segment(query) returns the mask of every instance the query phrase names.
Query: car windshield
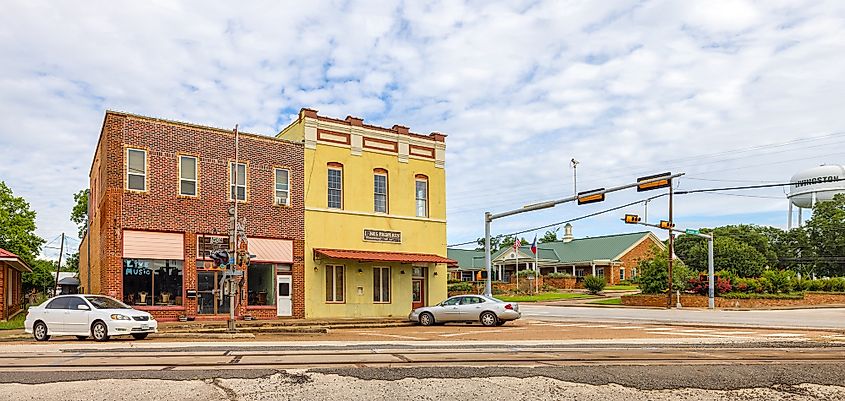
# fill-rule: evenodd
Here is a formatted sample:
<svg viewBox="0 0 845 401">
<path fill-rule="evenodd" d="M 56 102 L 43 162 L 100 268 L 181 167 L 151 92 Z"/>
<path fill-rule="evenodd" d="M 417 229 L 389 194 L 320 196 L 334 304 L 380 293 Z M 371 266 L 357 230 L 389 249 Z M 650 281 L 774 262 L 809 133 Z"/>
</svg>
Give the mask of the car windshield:
<svg viewBox="0 0 845 401">
<path fill-rule="evenodd" d="M 482 296 L 486 299 L 497 303 L 504 303 L 504 301 L 494 298 L 491 296 Z"/>
<path fill-rule="evenodd" d="M 100 309 L 132 309 L 126 305 L 121 302 L 111 298 L 98 296 L 88 296 L 84 298 L 89 301 L 95 308 Z"/>
</svg>

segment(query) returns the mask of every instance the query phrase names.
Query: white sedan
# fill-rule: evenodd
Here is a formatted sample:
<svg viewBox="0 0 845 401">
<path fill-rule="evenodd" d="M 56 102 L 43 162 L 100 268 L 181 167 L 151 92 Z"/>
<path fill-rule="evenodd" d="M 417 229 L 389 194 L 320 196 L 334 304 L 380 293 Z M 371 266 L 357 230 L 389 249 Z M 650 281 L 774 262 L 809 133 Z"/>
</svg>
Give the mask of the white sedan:
<svg viewBox="0 0 845 401">
<path fill-rule="evenodd" d="M 38 341 L 47 341 L 52 336 L 75 336 L 81 340 L 91 337 L 98 341 L 107 341 L 111 336 L 122 335 L 131 335 L 138 340 L 146 338 L 148 334 L 157 332 L 157 322 L 149 313 L 136 310 L 113 298 L 100 295 L 65 295 L 52 298 L 37 306 L 30 307 L 25 322 L 25 332 L 31 334 Z"/>
</svg>

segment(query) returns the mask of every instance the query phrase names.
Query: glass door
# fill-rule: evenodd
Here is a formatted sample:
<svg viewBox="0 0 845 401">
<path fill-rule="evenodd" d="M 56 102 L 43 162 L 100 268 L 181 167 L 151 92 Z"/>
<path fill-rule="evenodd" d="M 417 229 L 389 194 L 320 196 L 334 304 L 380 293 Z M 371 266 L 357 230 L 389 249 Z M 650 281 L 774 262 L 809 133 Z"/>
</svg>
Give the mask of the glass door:
<svg viewBox="0 0 845 401">
<path fill-rule="evenodd" d="M 222 272 L 210 271 L 197 271 L 197 300 L 198 314 L 203 315 L 228 314 L 230 309 L 229 301 L 229 297 L 223 295 L 219 280 L 222 279 Z"/>
</svg>

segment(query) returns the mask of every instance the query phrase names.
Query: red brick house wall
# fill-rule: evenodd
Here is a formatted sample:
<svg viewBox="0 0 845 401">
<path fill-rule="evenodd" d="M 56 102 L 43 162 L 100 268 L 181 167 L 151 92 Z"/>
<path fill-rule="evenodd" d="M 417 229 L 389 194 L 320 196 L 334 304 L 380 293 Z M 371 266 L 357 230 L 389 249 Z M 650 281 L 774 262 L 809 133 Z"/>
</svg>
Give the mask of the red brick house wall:
<svg viewBox="0 0 845 401">
<path fill-rule="evenodd" d="M 92 237 L 99 237 L 90 244 L 99 244 L 99 249 L 91 249 L 91 264 L 100 268 L 92 270 L 92 281 L 99 280 L 99 293 L 122 298 L 122 234 L 124 230 L 175 232 L 184 234 L 183 292 L 197 289 L 197 234 L 227 235 L 230 226 L 228 209 L 232 202 L 228 201 L 229 181 L 229 162 L 235 160 L 234 137 L 232 131 L 107 111 L 104 122 L 91 174 L 92 202 Z M 239 161 L 247 164 L 247 201 L 239 204 L 239 217 L 246 219 L 247 236 L 291 240 L 293 244 L 293 317 L 304 317 L 304 199 L 303 195 L 304 153 L 302 144 L 253 134 L 240 134 Z M 125 190 L 125 147 L 147 149 L 147 192 L 137 192 Z M 197 197 L 179 196 L 178 157 L 182 154 L 197 157 L 198 176 Z M 290 206 L 274 206 L 274 170 L 277 166 L 287 168 L 290 173 Z M 196 299 L 189 299 L 183 295 L 183 307 L 146 308 L 159 318 L 174 319 L 180 315 L 196 315 Z M 258 317 L 276 317 L 276 308 L 250 308 L 249 314 Z M 238 315 L 247 313 L 246 294 L 244 293 Z M 80 271 L 80 279 L 88 274 Z"/>
<path fill-rule="evenodd" d="M 633 272 L 640 260 L 649 259 L 653 254 L 654 249 L 663 245 L 649 235 L 648 237 L 630 250 L 624 254 L 619 258 L 623 265 L 613 268 L 614 279 L 613 284 L 617 284 L 620 280 L 620 269 L 625 269 L 625 280 L 630 280 L 632 276 Z"/>
</svg>

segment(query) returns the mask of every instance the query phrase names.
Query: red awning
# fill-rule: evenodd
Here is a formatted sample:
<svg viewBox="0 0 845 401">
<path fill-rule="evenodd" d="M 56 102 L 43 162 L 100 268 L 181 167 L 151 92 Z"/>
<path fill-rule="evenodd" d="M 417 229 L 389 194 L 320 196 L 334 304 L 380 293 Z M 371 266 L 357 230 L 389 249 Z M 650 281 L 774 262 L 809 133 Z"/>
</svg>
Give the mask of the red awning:
<svg viewBox="0 0 845 401">
<path fill-rule="evenodd" d="M 315 256 L 322 256 L 327 258 L 340 259 L 348 259 L 362 261 L 378 261 L 389 262 L 412 263 L 458 263 L 455 261 L 447 258 L 432 254 L 410 253 L 349 250 L 326 249 L 314 249 Z"/>
<path fill-rule="evenodd" d="M 31 268 L 21 259 L 17 255 L 2 248 L 0 248 L 0 262 L 6 262 L 12 267 L 21 272 L 32 272 Z"/>
</svg>

